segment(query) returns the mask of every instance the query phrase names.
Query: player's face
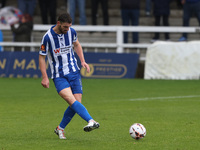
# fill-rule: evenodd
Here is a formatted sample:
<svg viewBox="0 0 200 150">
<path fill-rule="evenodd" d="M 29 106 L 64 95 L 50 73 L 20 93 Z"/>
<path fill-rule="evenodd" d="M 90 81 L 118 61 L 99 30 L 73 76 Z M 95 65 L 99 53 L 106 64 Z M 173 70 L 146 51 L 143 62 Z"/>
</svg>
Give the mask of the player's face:
<svg viewBox="0 0 200 150">
<path fill-rule="evenodd" d="M 73 24 L 69 23 L 60 23 L 59 30 L 61 34 L 63 34 L 68 33 L 66 32 L 70 29 L 68 28 Z"/>
</svg>

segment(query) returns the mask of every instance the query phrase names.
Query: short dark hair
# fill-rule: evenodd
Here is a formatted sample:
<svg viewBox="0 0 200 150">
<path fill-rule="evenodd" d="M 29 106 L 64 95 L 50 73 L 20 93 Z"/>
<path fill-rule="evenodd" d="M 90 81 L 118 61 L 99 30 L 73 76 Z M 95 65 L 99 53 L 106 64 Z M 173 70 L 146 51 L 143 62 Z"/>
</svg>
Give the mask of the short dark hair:
<svg viewBox="0 0 200 150">
<path fill-rule="evenodd" d="M 25 15 L 24 13 L 22 17 L 24 17 L 26 21 L 27 22 L 31 21 L 29 22 L 33 21 L 33 19 L 29 14 L 25 13 Z"/>
<path fill-rule="evenodd" d="M 68 14 L 70 13 L 65 13 L 61 14 L 58 18 L 58 21 L 63 22 L 61 23 L 67 22 L 68 23 L 72 23 L 72 19 L 70 15 Z"/>
</svg>

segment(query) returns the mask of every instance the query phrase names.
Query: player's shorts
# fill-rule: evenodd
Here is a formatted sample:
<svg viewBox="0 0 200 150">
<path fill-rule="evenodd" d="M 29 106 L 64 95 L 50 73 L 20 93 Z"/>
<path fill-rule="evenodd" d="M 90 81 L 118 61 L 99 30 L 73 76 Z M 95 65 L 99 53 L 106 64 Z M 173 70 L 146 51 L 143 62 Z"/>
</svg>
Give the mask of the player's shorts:
<svg viewBox="0 0 200 150">
<path fill-rule="evenodd" d="M 58 93 L 62 90 L 66 88 L 71 87 L 72 93 L 75 94 L 82 93 L 80 94 L 84 93 L 82 91 L 82 85 L 81 76 L 79 71 L 75 72 L 74 72 L 64 76 L 64 77 L 53 78 L 54 84 Z"/>
</svg>

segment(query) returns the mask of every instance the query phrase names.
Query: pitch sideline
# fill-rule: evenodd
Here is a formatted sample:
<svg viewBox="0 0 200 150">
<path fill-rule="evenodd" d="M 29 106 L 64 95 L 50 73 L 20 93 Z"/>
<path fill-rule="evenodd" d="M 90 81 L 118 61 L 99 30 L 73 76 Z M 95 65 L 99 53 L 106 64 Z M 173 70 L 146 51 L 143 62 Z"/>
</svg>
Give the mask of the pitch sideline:
<svg viewBox="0 0 200 150">
<path fill-rule="evenodd" d="M 129 99 L 129 101 L 138 101 L 142 100 L 140 101 L 151 100 L 156 100 L 160 99 L 158 100 L 167 99 L 175 99 L 179 98 L 177 99 L 189 98 L 200 97 L 200 95 L 189 95 L 187 96 L 176 96 L 162 97 L 149 97 L 141 98 Z"/>
</svg>

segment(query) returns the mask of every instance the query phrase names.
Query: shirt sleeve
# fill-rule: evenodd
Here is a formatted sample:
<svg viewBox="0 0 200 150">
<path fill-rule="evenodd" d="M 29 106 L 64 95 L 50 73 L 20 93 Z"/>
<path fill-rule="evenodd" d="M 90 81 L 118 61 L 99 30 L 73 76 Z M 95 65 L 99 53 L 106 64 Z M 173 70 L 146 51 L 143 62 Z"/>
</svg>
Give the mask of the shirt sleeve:
<svg viewBox="0 0 200 150">
<path fill-rule="evenodd" d="M 48 49 L 48 36 L 46 35 L 44 35 L 41 43 L 39 54 L 42 55 L 47 55 Z"/>
<path fill-rule="evenodd" d="M 77 40 L 77 35 L 76 31 L 72 28 L 71 27 L 72 38 L 72 42 L 76 42 Z"/>
</svg>

